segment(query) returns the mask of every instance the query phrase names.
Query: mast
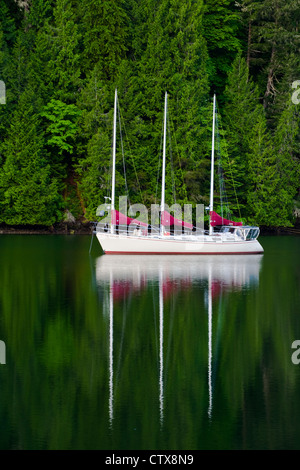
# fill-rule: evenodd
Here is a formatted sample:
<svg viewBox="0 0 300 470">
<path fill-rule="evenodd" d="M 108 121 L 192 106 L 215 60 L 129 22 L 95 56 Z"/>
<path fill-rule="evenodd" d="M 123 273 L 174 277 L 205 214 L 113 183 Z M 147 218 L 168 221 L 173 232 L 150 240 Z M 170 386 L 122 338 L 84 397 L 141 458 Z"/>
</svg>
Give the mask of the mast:
<svg viewBox="0 0 300 470">
<path fill-rule="evenodd" d="M 166 157 L 166 134 L 167 114 L 167 91 L 165 94 L 164 120 L 164 127 L 163 148 L 163 152 L 162 173 L 162 183 L 161 204 L 161 221 L 162 219 L 163 212 L 165 209 L 165 171 L 166 161 L 165 163 Z M 160 228 L 160 232 L 162 235 L 164 229 L 161 223 Z"/>
<path fill-rule="evenodd" d="M 210 194 L 210 204 L 209 209 L 210 213 L 209 222 L 209 234 L 211 235 L 213 232 L 213 228 L 211 225 L 211 213 L 213 210 L 213 203 L 214 183 L 214 151 L 215 131 L 215 116 L 216 100 L 216 96 L 214 93 L 213 102 L 213 115 L 212 136 L 212 143 L 211 164 L 211 173 Z"/>
<path fill-rule="evenodd" d="M 116 88 L 115 93 L 114 109 L 113 130 L 113 143 L 112 174 L 112 185 L 111 210 L 111 214 L 112 216 L 114 209 L 115 211 L 115 176 L 116 154 L 116 130 L 117 108 L 117 90 Z M 111 232 L 113 235 L 114 231 L 114 227 L 113 220 L 112 218 L 111 228 Z"/>
<path fill-rule="evenodd" d="M 212 304 L 212 280 L 211 265 L 209 265 L 208 282 L 208 386 L 209 398 L 208 415 L 211 419 L 212 409 L 212 317 L 213 313 Z"/>
<path fill-rule="evenodd" d="M 110 426 L 112 429 L 114 415 L 113 414 L 114 397 L 113 382 L 113 344 L 114 344 L 113 337 L 113 318 L 114 314 L 113 293 L 113 276 L 111 271 L 110 273 L 110 279 L 109 302 L 109 420 Z"/>
<path fill-rule="evenodd" d="M 163 324 L 164 326 L 164 305 L 163 300 L 164 302 L 163 295 L 163 274 L 162 267 L 160 267 L 159 274 L 159 395 L 160 421 L 161 425 L 163 424 L 164 410 L 164 384 L 163 380 L 164 372 L 163 366 L 164 366 L 163 360 L 164 332 Z"/>
</svg>

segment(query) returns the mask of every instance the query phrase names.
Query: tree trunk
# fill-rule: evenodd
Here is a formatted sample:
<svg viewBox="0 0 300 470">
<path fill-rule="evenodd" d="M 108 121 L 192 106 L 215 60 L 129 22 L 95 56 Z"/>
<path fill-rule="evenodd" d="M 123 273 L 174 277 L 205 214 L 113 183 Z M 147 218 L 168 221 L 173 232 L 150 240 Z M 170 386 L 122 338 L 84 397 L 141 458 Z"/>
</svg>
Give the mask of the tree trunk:
<svg viewBox="0 0 300 470">
<path fill-rule="evenodd" d="M 276 89 L 274 83 L 274 79 L 275 59 L 275 45 L 273 42 L 269 69 L 268 74 L 266 91 L 264 97 L 264 108 L 266 108 L 268 99 L 272 94 L 274 96 L 276 93 Z"/>
<path fill-rule="evenodd" d="M 251 21 L 249 21 L 248 28 L 248 36 L 247 53 L 247 61 L 248 71 L 250 67 L 250 62 L 251 46 L 251 42 L 252 26 Z"/>
</svg>

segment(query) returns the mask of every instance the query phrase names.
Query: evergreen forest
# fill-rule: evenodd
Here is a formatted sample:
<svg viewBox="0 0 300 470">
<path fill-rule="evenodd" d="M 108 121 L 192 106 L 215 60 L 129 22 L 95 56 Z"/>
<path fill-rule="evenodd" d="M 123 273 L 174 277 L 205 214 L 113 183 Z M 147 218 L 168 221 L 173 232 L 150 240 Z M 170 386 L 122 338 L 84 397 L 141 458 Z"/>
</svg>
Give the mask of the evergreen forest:
<svg viewBox="0 0 300 470">
<path fill-rule="evenodd" d="M 217 96 L 217 141 L 216 204 L 222 204 L 218 186 L 226 188 L 226 202 L 236 220 L 267 227 L 293 227 L 300 218 L 299 175 L 300 143 L 300 0 L 0 0 L 0 226 L 56 227 L 71 216 L 82 224 L 97 220 L 97 209 L 111 192 L 111 160 L 114 95 L 117 88 L 119 105 L 117 143 L 116 196 L 126 195 L 130 204 L 141 203 L 147 207 L 160 202 L 160 174 L 164 96 L 167 91 L 169 108 L 166 189 L 166 203 L 209 205 L 213 94 Z"/>
</svg>

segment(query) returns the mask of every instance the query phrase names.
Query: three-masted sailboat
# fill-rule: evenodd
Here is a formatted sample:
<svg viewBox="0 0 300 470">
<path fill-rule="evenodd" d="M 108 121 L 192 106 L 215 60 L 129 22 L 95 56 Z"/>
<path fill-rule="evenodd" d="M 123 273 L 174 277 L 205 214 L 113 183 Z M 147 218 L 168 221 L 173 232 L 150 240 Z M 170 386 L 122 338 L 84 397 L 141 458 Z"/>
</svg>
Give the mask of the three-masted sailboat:
<svg viewBox="0 0 300 470">
<path fill-rule="evenodd" d="M 164 118 L 164 128 L 162 174 L 162 185 L 159 221 L 158 227 L 150 225 L 146 222 L 131 218 L 115 209 L 115 176 L 116 154 L 116 121 L 118 100 L 116 89 L 114 108 L 113 146 L 111 200 L 109 207 L 109 223 L 101 221 L 96 226 L 96 236 L 105 254 L 155 254 L 159 255 L 168 254 L 193 254 L 258 254 L 264 251 L 261 245 L 257 239 L 259 235 L 259 227 L 251 226 L 243 226 L 241 222 L 236 222 L 225 219 L 217 214 L 213 209 L 214 181 L 214 154 L 216 98 L 214 95 L 213 110 L 212 151 L 211 160 L 210 203 L 209 209 L 210 219 L 209 231 L 195 230 L 193 224 L 176 218 L 166 211 L 165 202 L 166 141 L 166 130 L 168 103 L 168 95 L 165 93 Z M 180 231 L 171 231 L 170 226 L 180 227 Z M 218 232 L 213 228 L 218 225 Z"/>
</svg>

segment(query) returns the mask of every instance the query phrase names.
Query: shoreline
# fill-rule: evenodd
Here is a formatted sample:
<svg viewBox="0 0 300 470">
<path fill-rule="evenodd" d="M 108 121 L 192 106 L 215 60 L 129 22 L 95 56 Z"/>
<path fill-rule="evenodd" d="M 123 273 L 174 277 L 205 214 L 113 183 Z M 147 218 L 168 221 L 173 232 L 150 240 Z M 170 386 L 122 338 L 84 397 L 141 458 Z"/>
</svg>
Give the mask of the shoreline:
<svg viewBox="0 0 300 470">
<path fill-rule="evenodd" d="M 9 234 L 16 235 L 92 235 L 94 227 L 94 222 L 78 222 L 76 223 L 61 223 L 55 226 L 48 227 L 42 226 L 16 226 L 0 225 L 0 235 L 5 235 Z M 298 222 L 294 227 L 260 227 L 260 235 L 291 235 L 300 236 L 300 226 Z"/>
<path fill-rule="evenodd" d="M 71 224 L 63 223 L 49 227 L 43 226 L 9 226 L 4 224 L 0 225 L 0 234 L 7 235 L 7 234 L 24 235 L 72 235 L 77 234 L 84 235 L 91 235 L 93 232 L 93 228 L 94 226 L 92 222 L 88 222 L 86 223 L 73 223 Z"/>
</svg>

